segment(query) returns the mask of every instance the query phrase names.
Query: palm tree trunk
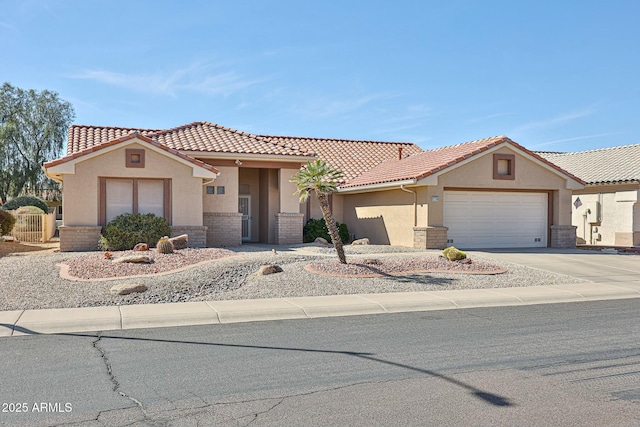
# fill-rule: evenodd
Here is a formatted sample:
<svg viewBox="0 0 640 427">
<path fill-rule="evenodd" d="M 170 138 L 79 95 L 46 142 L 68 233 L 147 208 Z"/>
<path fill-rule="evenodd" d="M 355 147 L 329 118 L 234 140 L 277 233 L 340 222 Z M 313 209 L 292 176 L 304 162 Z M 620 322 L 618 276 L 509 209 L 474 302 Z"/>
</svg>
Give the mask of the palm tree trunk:
<svg viewBox="0 0 640 427">
<path fill-rule="evenodd" d="M 326 225 L 334 246 L 336 250 L 338 257 L 340 263 L 345 264 L 347 263 L 344 251 L 343 244 L 340 238 L 339 232 L 335 222 L 330 212 L 328 200 L 326 194 L 316 192 Z"/>
</svg>

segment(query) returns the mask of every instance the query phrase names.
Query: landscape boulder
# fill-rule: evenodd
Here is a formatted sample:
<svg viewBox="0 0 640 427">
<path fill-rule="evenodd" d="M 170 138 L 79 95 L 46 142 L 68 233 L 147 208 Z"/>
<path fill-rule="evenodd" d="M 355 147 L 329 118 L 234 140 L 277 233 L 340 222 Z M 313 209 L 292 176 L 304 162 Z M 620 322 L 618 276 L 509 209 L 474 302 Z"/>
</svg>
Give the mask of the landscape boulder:
<svg viewBox="0 0 640 427">
<path fill-rule="evenodd" d="M 119 258 L 114 259 L 113 262 L 116 263 L 151 263 L 152 261 L 150 257 L 145 255 L 132 255 L 128 256 L 123 256 Z"/>
<path fill-rule="evenodd" d="M 177 250 L 184 249 L 188 247 L 188 236 L 187 234 L 183 234 L 178 236 L 170 238 L 169 240 L 172 244 L 175 250 Z"/>
<path fill-rule="evenodd" d="M 283 271 L 281 267 L 277 265 L 269 264 L 267 265 L 263 265 L 261 266 L 256 274 L 260 276 L 265 275 L 271 274 L 278 273 Z"/>
<path fill-rule="evenodd" d="M 148 251 L 149 249 L 149 245 L 146 243 L 139 243 L 134 246 L 133 251 Z"/>
<path fill-rule="evenodd" d="M 321 237 L 317 237 L 314 241 L 314 243 L 318 243 L 327 246 L 329 245 L 329 242 L 325 239 Z"/>
<path fill-rule="evenodd" d="M 368 245 L 370 244 L 370 240 L 367 238 L 361 238 L 363 239 L 358 239 L 353 241 L 352 244 L 353 245 Z"/>
<path fill-rule="evenodd" d="M 110 288 L 110 293 L 113 295 L 127 295 L 131 293 L 139 293 L 144 292 L 148 289 L 146 285 L 142 284 L 130 283 L 126 283 L 124 284 L 115 285 Z"/>
</svg>

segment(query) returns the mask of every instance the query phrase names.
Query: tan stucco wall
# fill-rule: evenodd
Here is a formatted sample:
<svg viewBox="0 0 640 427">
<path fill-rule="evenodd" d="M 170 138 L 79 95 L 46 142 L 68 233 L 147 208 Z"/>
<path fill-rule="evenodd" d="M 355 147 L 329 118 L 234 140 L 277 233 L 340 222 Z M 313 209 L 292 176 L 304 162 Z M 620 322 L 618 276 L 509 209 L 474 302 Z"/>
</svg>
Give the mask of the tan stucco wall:
<svg viewBox="0 0 640 427">
<path fill-rule="evenodd" d="M 259 211 L 260 242 L 275 243 L 275 225 L 276 213 L 280 212 L 278 184 L 279 178 L 277 169 L 259 169 L 260 182 Z"/>
<path fill-rule="evenodd" d="M 640 236 L 640 185 L 634 184 L 632 185 L 621 185 L 589 186 L 582 190 L 575 190 L 571 199 L 574 203 L 579 196 L 582 206 L 575 208 L 572 204 L 572 222 L 577 228 L 577 237 L 587 244 L 600 245 L 611 245 L 630 246 L 638 243 Z M 591 209 L 591 214 L 587 214 L 587 209 Z"/>
<path fill-rule="evenodd" d="M 343 201 L 342 216 L 350 231 L 357 238 L 369 238 L 372 244 L 386 244 L 413 247 L 414 206 L 414 196 L 399 189 L 341 196 Z M 417 225 L 426 225 L 427 213 L 426 188 L 417 188 Z"/>
<path fill-rule="evenodd" d="M 218 187 L 225 186 L 225 195 L 213 194 L 206 194 L 206 186 L 203 186 L 202 190 L 203 206 L 204 212 L 238 212 L 238 167 L 215 167 L 220 171 L 220 175 L 214 182 L 206 185 Z"/>
<path fill-rule="evenodd" d="M 300 205 L 300 212 L 305 213 L 305 222 L 310 218 L 317 219 L 323 219 L 323 214 L 316 196 L 313 192 L 308 198 L 310 205 L 309 213 L 310 212 L 309 218 L 306 217 L 307 206 L 307 202 L 302 202 Z M 331 204 L 333 217 L 338 222 L 343 223 L 344 200 L 344 196 L 336 193 L 331 194 L 332 203 Z"/>
<path fill-rule="evenodd" d="M 294 195 L 297 189 L 296 185 L 289 180 L 300 170 L 298 169 L 280 169 L 279 172 L 280 198 L 279 202 L 280 204 L 280 212 L 287 213 L 300 213 L 299 195 Z"/>
<path fill-rule="evenodd" d="M 172 225 L 202 225 L 202 179 L 192 177 L 193 169 L 166 155 L 155 152 L 145 144 L 139 144 L 133 143 L 104 154 L 79 162 L 75 166 L 75 175 L 64 175 L 63 192 L 63 221 L 65 225 L 96 225 L 99 221 L 99 177 L 140 178 L 171 178 Z M 145 149 L 145 168 L 125 168 L 125 149 Z"/>
</svg>

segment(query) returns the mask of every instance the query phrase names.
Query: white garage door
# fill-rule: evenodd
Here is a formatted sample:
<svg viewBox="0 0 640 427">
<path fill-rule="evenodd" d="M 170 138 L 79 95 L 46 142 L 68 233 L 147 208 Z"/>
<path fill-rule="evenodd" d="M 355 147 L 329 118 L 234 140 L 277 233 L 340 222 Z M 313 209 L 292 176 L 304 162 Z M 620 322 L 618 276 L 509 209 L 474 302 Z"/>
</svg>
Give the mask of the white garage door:
<svg viewBox="0 0 640 427">
<path fill-rule="evenodd" d="M 547 247 L 547 235 L 548 197 L 546 193 L 487 192 L 448 191 L 444 193 L 444 224 L 448 229 L 447 236 L 450 244 L 462 249 L 472 248 Z"/>
</svg>

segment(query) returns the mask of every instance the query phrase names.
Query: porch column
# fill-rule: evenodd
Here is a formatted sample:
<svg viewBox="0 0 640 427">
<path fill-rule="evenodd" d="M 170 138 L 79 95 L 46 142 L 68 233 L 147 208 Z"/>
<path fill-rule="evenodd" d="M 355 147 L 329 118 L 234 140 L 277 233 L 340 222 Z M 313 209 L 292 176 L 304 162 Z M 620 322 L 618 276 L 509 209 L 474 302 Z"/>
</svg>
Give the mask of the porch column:
<svg viewBox="0 0 640 427">
<path fill-rule="evenodd" d="M 576 248 L 576 231 L 577 227 L 570 225 L 551 225 L 551 237 L 550 247 L 557 248 Z"/>
<path fill-rule="evenodd" d="M 428 226 L 426 227 L 413 227 L 414 237 L 414 248 L 419 249 L 444 249 L 447 245 L 447 235 L 448 227 L 440 227 Z"/>
<path fill-rule="evenodd" d="M 63 225 L 59 227 L 60 245 L 60 251 L 63 252 L 86 251 L 94 251 L 98 250 L 98 243 L 102 227 L 98 226 L 71 226 Z"/>
<path fill-rule="evenodd" d="M 235 246 L 240 246 L 242 243 L 242 214 L 237 212 L 205 212 L 203 215 L 203 222 L 206 229 L 206 247 Z"/>
<path fill-rule="evenodd" d="M 303 243 L 303 219 L 304 215 L 300 213 L 277 213 L 275 216 L 275 245 L 298 244 Z"/>
</svg>

